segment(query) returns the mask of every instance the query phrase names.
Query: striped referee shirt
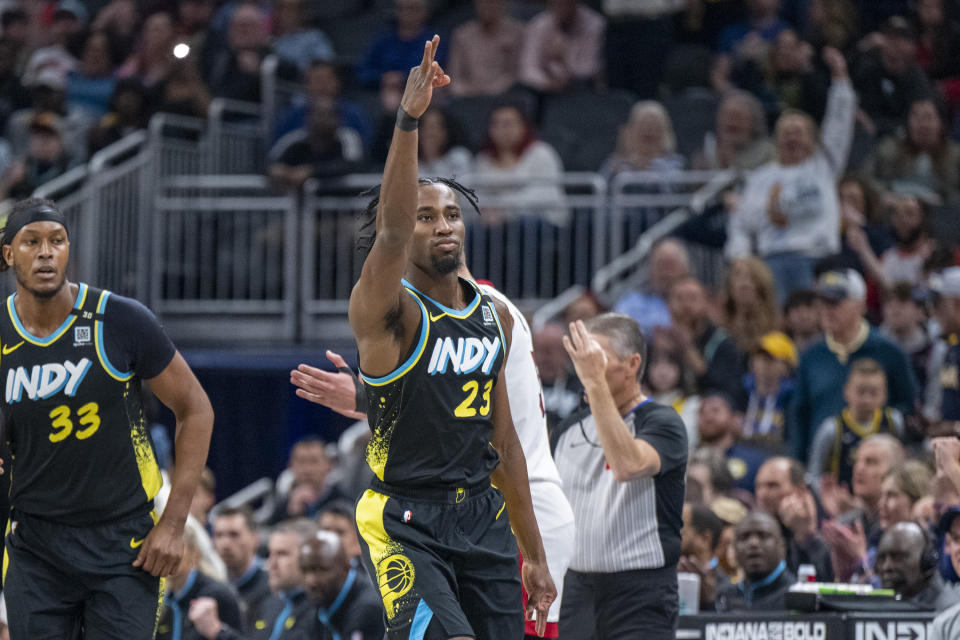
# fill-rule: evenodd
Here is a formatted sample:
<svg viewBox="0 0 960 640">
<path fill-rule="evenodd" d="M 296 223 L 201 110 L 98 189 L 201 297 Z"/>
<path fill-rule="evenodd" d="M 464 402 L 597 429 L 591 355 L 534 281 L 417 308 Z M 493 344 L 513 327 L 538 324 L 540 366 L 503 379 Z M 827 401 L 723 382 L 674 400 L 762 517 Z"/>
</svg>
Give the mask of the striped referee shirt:
<svg viewBox="0 0 960 640">
<path fill-rule="evenodd" d="M 676 411 L 647 399 L 625 416 L 624 421 L 637 438 L 643 439 L 657 451 L 662 462 L 658 475 L 619 483 L 607 465 L 593 416 L 569 420 L 557 442 L 555 457 L 565 492 L 574 511 L 576 526 L 576 544 L 570 568 L 582 572 L 604 573 L 668 567 L 676 564 L 680 555 L 682 514 L 687 456 L 686 429 Z"/>
</svg>

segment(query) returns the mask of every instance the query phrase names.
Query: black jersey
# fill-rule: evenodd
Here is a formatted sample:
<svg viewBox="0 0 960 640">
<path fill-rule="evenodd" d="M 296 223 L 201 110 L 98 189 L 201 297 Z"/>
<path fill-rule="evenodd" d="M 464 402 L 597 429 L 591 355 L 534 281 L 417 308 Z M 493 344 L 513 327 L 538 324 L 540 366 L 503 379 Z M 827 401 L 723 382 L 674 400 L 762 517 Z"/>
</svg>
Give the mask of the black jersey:
<svg viewBox="0 0 960 640">
<path fill-rule="evenodd" d="M 0 378 L 4 385 L 3 407 L 3 436 L 11 446 L 11 503 L 14 509 L 46 519 L 77 526 L 119 519 L 150 510 L 162 480 L 145 424 L 141 396 L 141 379 L 158 375 L 174 357 L 175 349 L 152 314 L 138 303 L 80 283 L 74 308 L 57 331 L 42 339 L 32 335 L 20 323 L 14 302 L 16 294 L 9 296 L 0 317 Z"/>
<path fill-rule="evenodd" d="M 462 310 L 451 309 L 431 299 L 403 279 L 404 290 L 415 300 L 421 311 L 418 339 L 405 361 L 390 374 L 377 378 L 361 375 L 367 390 L 369 420 L 373 434 L 367 449 L 367 462 L 379 480 L 389 484 L 428 487 L 451 487 L 476 485 L 487 479 L 500 460 L 491 443 L 493 427 L 491 414 L 492 396 L 504 358 L 505 342 L 499 318 L 491 300 L 470 281 L 460 278 L 460 284 L 473 300 Z"/>
</svg>

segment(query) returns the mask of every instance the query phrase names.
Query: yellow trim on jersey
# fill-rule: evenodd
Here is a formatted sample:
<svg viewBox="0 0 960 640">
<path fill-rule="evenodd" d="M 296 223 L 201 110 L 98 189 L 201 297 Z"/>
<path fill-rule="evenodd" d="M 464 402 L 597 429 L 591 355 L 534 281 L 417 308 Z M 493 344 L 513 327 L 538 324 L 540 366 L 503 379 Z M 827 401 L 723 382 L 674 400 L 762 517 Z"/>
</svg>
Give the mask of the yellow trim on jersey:
<svg viewBox="0 0 960 640">
<path fill-rule="evenodd" d="M 162 488 L 163 480 L 154 452 L 146 431 L 144 418 L 142 414 L 135 418 L 136 422 L 130 430 L 131 443 L 134 453 L 143 488 L 147 499 L 152 501 Z M 132 392 L 129 381 L 124 389 L 124 395 Z M 155 524 L 158 520 L 155 509 L 150 512 Z"/>
<path fill-rule="evenodd" d="M 410 371 L 417 363 L 424 352 L 428 342 L 430 321 L 428 311 L 426 306 L 417 294 L 410 288 L 406 288 L 407 291 L 420 307 L 422 316 L 420 336 L 418 344 L 409 358 L 395 370 L 385 376 L 375 378 L 367 377 L 361 370 L 359 373 L 360 378 L 366 383 L 372 386 L 383 386 L 395 381 Z"/>
<path fill-rule="evenodd" d="M 94 320 L 94 334 L 95 350 L 101 366 L 107 374 L 116 380 L 121 382 L 125 382 L 129 380 L 134 376 L 134 372 L 122 372 L 115 368 L 110 362 L 105 350 L 105 346 L 103 343 L 103 322 L 99 320 Z M 107 300 L 111 294 L 108 290 L 102 290 L 97 305 L 97 314 L 102 315 L 105 309 Z"/>
<path fill-rule="evenodd" d="M 10 561 L 9 550 L 5 544 L 2 565 L 2 576 L 0 576 L 4 585 L 6 585 L 6 577 Z M 5 533 L 5 538 L 9 536 L 12 525 L 11 519 L 8 516 L 8 520 Z"/>
<path fill-rule="evenodd" d="M 7 297 L 7 310 L 15 331 L 27 342 L 36 346 L 46 347 L 54 343 L 73 325 L 77 318 L 76 314 L 70 313 L 61 325 L 50 335 L 42 338 L 32 335 L 21 323 L 14 304 L 16 293 Z M 79 283 L 77 297 L 72 309 L 77 310 L 83 308 L 88 290 L 86 283 Z"/>
</svg>

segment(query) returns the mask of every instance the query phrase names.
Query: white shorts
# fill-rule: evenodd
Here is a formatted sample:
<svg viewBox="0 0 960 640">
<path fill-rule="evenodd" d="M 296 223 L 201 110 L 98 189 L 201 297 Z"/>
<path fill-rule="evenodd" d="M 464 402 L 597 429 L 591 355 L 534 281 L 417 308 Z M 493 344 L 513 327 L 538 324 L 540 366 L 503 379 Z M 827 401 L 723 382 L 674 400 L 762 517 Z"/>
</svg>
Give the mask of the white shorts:
<svg viewBox="0 0 960 640">
<path fill-rule="evenodd" d="M 548 622 L 556 624 L 559 617 L 564 577 L 575 549 L 575 531 L 573 511 L 561 487 L 554 482 L 533 482 L 530 487 L 533 507 L 541 536 L 549 570 L 558 594 L 549 611 Z M 532 623 L 528 621 L 528 633 L 532 633 Z M 556 637 L 556 635 L 548 632 L 547 637 Z"/>
</svg>

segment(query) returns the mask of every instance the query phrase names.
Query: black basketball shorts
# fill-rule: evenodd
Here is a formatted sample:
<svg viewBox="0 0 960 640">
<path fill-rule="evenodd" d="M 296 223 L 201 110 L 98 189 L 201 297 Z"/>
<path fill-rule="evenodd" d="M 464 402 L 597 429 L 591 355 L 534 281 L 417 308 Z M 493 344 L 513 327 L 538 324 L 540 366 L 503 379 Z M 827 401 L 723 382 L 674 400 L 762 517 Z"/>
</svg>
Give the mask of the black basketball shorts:
<svg viewBox="0 0 960 640">
<path fill-rule="evenodd" d="M 363 561 L 382 597 L 389 640 L 444 640 L 457 636 L 473 637 L 479 640 L 520 640 L 525 636 L 517 544 L 510 527 L 502 493 L 488 485 L 475 490 L 459 489 L 439 492 L 397 488 L 375 482 L 362 496 L 357 503 L 357 524 L 364 549 Z"/>
<path fill-rule="evenodd" d="M 154 525 L 154 515 L 148 513 L 133 518 L 98 525 L 77 527 L 53 522 L 14 511 L 11 515 L 6 537 L 6 547 L 3 562 L 3 588 L 12 640 L 37 640 L 79 638 L 82 627 L 85 640 L 147 640 L 155 637 L 161 594 L 160 579 L 132 565 L 139 553 L 142 542 Z"/>
</svg>

